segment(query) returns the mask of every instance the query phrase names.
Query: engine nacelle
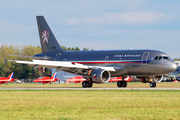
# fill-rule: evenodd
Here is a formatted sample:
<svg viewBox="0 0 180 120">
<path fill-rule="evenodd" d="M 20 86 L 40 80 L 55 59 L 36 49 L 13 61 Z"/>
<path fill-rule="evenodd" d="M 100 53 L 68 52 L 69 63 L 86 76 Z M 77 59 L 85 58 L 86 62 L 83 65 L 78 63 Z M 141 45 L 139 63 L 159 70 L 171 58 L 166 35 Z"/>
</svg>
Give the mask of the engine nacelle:
<svg viewBox="0 0 180 120">
<path fill-rule="evenodd" d="M 162 81 L 163 79 L 163 75 L 161 76 L 156 76 L 154 79 L 155 82 L 158 83 Z"/>
<path fill-rule="evenodd" d="M 90 77 L 91 77 L 93 82 L 98 83 L 106 83 L 110 80 L 111 76 L 110 72 L 106 70 L 102 69 L 96 69 L 98 70 L 93 70 L 90 75 Z"/>
<path fill-rule="evenodd" d="M 149 83 L 153 83 L 152 82 L 158 83 L 162 81 L 163 79 L 163 74 L 162 76 L 158 76 L 146 78 L 143 78 L 141 79 L 143 83 L 147 83 L 145 82 Z"/>
</svg>

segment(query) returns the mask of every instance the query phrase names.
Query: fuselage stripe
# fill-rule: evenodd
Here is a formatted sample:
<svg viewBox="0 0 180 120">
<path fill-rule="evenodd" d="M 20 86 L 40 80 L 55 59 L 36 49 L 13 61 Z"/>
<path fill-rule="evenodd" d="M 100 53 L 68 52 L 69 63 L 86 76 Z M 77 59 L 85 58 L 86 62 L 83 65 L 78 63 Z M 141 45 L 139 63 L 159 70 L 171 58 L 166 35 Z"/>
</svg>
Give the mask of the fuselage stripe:
<svg viewBox="0 0 180 120">
<path fill-rule="evenodd" d="M 150 61 L 151 60 L 147 61 L 121 61 L 123 62 L 117 61 L 103 61 L 97 62 L 99 61 L 91 62 L 84 62 L 82 61 L 80 62 L 76 61 L 78 62 L 74 61 L 71 63 L 85 64 L 105 64 L 110 63 L 108 64 L 115 63 L 149 63 Z"/>
</svg>

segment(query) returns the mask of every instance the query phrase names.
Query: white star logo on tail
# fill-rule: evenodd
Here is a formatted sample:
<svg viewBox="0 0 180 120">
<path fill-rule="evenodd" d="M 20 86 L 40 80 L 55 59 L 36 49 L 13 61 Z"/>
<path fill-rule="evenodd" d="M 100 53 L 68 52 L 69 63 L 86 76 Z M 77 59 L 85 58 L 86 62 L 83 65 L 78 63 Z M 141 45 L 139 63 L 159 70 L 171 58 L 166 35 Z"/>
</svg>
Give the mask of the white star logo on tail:
<svg viewBox="0 0 180 120">
<path fill-rule="evenodd" d="M 42 32 L 43 43 L 46 43 L 44 42 L 48 43 L 49 31 L 48 30 L 44 30 L 46 31 Z"/>
</svg>

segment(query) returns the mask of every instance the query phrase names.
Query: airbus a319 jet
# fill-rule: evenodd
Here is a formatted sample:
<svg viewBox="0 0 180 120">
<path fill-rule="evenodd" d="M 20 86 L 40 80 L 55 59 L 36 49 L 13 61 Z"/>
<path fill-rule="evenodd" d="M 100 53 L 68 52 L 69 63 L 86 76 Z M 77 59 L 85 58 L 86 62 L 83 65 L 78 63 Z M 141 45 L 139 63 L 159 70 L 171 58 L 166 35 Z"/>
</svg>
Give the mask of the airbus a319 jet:
<svg viewBox="0 0 180 120">
<path fill-rule="evenodd" d="M 62 71 L 78 75 L 82 75 L 87 80 L 82 82 L 82 87 L 86 88 L 87 87 L 92 87 L 93 83 L 101 84 L 102 83 L 106 83 L 113 77 L 122 77 L 122 81 L 118 81 L 117 84 L 118 87 L 126 87 L 128 82 L 123 79 L 129 76 L 135 76 L 141 79 L 144 84 L 145 82 L 150 83 L 150 87 L 156 87 L 156 83 L 161 82 L 163 75 L 175 71 L 177 67 L 173 60 L 165 53 L 160 51 L 154 50 L 109 50 L 95 51 L 97 50 L 91 51 L 67 51 L 62 48 L 58 42 L 52 31 L 43 16 L 37 16 L 37 22 L 42 52 L 41 54 L 37 54 L 33 56 L 24 56 L 18 55 L 21 57 L 25 57 L 32 58 L 32 61 L 9 60 L 10 61 L 23 64 L 26 64 L 30 66 L 34 66 L 36 68 L 40 67 L 53 68 L 57 71 Z"/>
</svg>

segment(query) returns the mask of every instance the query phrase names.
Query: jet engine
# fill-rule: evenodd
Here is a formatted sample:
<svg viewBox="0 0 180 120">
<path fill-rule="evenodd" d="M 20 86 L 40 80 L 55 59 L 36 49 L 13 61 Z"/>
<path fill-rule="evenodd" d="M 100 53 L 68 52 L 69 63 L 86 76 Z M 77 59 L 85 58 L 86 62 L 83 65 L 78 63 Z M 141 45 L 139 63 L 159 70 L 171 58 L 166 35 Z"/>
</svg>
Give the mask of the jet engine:
<svg viewBox="0 0 180 120">
<path fill-rule="evenodd" d="M 154 81 L 156 83 L 158 83 L 162 81 L 163 79 L 163 74 L 162 76 L 158 76 L 146 78 L 143 78 L 141 79 L 143 83 L 144 83 L 148 82 L 146 83 L 152 83 Z"/>
<path fill-rule="evenodd" d="M 90 77 L 91 79 L 94 83 L 106 83 L 110 80 L 111 76 L 110 72 L 106 70 L 102 69 L 98 69 L 96 70 L 89 70 L 88 75 L 89 79 Z"/>
<path fill-rule="evenodd" d="M 158 83 L 162 81 L 163 79 L 163 75 L 161 76 L 156 76 L 154 79 L 155 83 Z"/>
</svg>

